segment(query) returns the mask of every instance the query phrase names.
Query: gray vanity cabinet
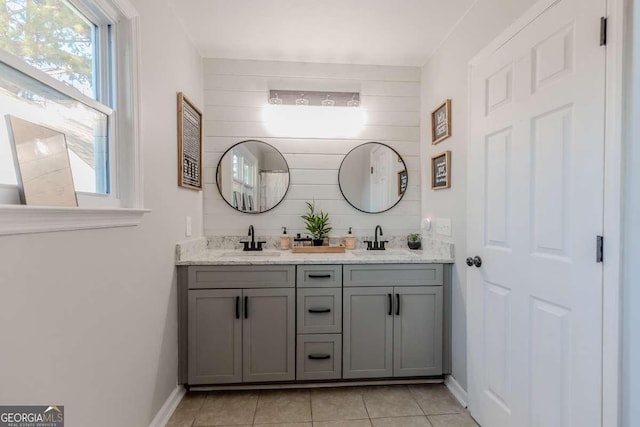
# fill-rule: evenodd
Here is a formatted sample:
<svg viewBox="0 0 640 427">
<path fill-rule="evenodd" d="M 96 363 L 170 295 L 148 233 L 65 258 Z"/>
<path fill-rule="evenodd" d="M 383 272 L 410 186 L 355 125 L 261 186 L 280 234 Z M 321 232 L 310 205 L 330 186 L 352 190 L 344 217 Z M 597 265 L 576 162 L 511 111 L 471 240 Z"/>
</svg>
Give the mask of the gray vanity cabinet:
<svg viewBox="0 0 640 427">
<path fill-rule="evenodd" d="M 393 287 L 359 287 L 357 288 L 345 288 L 343 295 L 343 378 L 366 378 L 389 377 L 393 376 Z"/>
<path fill-rule="evenodd" d="M 225 265 L 180 267 L 179 272 L 179 383 L 194 386 L 250 383 L 257 384 L 297 381 L 338 381 L 342 379 L 383 379 L 439 376 L 449 372 L 450 349 L 448 345 L 450 329 L 447 311 L 450 300 L 450 269 L 440 264 L 358 264 L 337 265 Z"/>
<path fill-rule="evenodd" d="M 415 287 L 357 287 L 344 289 L 344 313 L 343 378 L 370 378 L 442 375 L 442 287 L 417 286 Z"/>
<path fill-rule="evenodd" d="M 215 289 L 189 291 L 189 344 L 188 348 L 189 362 L 189 384 L 214 384 L 273 381 L 287 381 L 295 379 L 295 290 L 291 288 L 276 288 L 272 289 L 219 290 Z"/>
<path fill-rule="evenodd" d="M 296 348 L 295 311 L 295 266 L 192 266 L 180 272 L 181 284 L 186 279 L 187 286 L 180 286 L 179 297 L 181 302 L 178 313 L 185 322 L 180 324 L 180 336 L 188 338 L 180 348 L 181 360 L 188 360 L 187 366 L 180 369 L 181 380 L 186 378 L 189 385 L 224 384 L 287 381 L 295 380 L 295 352 Z"/>
<path fill-rule="evenodd" d="M 394 265 L 344 265 L 343 318 L 343 378 L 354 378 L 409 377 L 443 375 L 443 265 Z"/>
<path fill-rule="evenodd" d="M 188 291 L 188 355 L 189 359 L 188 380 L 189 384 L 237 383 L 242 381 L 242 320 L 239 313 L 236 313 L 236 305 L 240 303 L 242 296 L 242 290 L 226 290 L 209 289 Z"/>
<path fill-rule="evenodd" d="M 244 289 L 243 294 L 244 299 L 243 340 L 243 382 L 286 381 L 295 379 L 295 289 L 290 288 L 282 289 Z"/>
</svg>

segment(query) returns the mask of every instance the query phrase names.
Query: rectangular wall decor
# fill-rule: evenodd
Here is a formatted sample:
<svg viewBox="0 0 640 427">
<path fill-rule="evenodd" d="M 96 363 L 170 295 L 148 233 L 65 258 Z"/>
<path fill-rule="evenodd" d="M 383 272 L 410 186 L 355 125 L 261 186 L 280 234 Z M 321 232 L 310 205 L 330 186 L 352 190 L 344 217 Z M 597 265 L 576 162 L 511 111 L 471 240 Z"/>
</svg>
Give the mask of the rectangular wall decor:
<svg viewBox="0 0 640 427">
<path fill-rule="evenodd" d="M 451 100 L 447 99 L 444 103 L 432 111 L 431 116 L 432 140 L 432 145 L 435 145 L 451 136 Z"/>
<path fill-rule="evenodd" d="M 74 207 L 78 206 L 65 134 L 31 122 L 7 114 L 7 121 L 18 181 L 18 187 L 21 203 L 28 205 L 66 207 Z"/>
<path fill-rule="evenodd" d="M 178 95 L 178 185 L 187 188 L 198 190 L 202 190 L 202 113 L 181 91 Z"/>
<path fill-rule="evenodd" d="M 451 151 L 446 151 L 432 157 L 431 162 L 431 175 L 432 189 L 435 190 L 450 188 L 451 184 Z"/>
</svg>

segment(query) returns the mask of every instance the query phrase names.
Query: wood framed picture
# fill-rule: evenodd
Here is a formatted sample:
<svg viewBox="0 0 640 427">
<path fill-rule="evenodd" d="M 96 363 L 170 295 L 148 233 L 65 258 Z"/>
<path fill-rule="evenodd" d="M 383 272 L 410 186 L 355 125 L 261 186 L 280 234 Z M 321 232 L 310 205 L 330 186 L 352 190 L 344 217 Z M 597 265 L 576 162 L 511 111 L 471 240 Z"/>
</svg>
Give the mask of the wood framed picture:
<svg viewBox="0 0 640 427">
<path fill-rule="evenodd" d="M 398 196 L 401 196 L 406 192 L 408 184 L 408 174 L 406 170 L 405 170 L 398 172 Z"/>
<path fill-rule="evenodd" d="M 187 188 L 202 191 L 202 113 L 181 91 L 178 95 L 178 185 Z"/>
<path fill-rule="evenodd" d="M 440 105 L 432 111 L 431 116 L 432 141 L 432 145 L 435 145 L 451 136 L 451 100 L 447 99 L 444 103 Z"/>
<path fill-rule="evenodd" d="M 450 188 L 451 184 L 451 151 L 446 151 L 436 155 L 431 158 L 431 175 L 432 189 L 435 190 Z"/>
</svg>

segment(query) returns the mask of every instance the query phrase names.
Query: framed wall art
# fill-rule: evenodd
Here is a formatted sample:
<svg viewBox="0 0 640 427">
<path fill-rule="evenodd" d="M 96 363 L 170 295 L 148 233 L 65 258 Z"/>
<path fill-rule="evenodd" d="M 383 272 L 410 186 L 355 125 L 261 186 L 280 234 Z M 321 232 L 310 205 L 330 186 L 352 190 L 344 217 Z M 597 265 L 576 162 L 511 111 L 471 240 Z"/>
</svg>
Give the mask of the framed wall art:
<svg viewBox="0 0 640 427">
<path fill-rule="evenodd" d="M 178 95 L 178 185 L 187 188 L 198 190 L 202 190 L 202 113 L 181 91 Z"/>
<path fill-rule="evenodd" d="M 451 151 L 445 151 L 432 157 L 431 162 L 431 175 L 432 189 L 437 190 L 449 188 L 451 187 Z"/>
<path fill-rule="evenodd" d="M 451 136 L 451 100 L 447 99 L 444 103 L 440 105 L 432 111 L 431 116 L 432 145 L 436 145 Z"/>
<path fill-rule="evenodd" d="M 66 207 L 77 207 L 78 205 L 65 134 L 49 128 L 7 114 L 6 116 L 18 183 L 18 189 L 21 203 L 28 205 Z"/>
</svg>

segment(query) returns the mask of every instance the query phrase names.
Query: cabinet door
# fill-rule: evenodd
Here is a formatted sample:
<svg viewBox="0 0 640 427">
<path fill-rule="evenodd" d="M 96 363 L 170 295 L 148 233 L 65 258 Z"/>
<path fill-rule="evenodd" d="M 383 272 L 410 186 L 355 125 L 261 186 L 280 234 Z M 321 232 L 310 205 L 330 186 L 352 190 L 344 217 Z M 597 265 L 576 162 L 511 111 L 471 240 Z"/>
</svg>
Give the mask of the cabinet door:
<svg viewBox="0 0 640 427">
<path fill-rule="evenodd" d="M 389 377 L 393 376 L 393 365 L 392 361 L 393 347 L 393 287 L 360 287 L 358 288 L 344 288 L 343 301 L 344 310 L 343 315 L 343 378 L 366 378 Z"/>
<path fill-rule="evenodd" d="M 242 290 L 189 290 L 188 295 L 188 383 L 192 385 L 203 384 L 230 383 L 238 383 L 242 381 L 242 320 L 240 314 Z"/>
<path fill-rule="evenodd" d="M 243 324 L 243 382 L 287 381 L 295 379 L 295 288 L 282 288 L 280 289 L 244 289 L 243 294 L 244 315 Z"/>
<path fill-rule="evenodd" d="M 441 286 L 426 287 L 396 287 L 394 295 L 394 377 L 442 375 L 442 363 L 443 297 Z"/>
</svg>

